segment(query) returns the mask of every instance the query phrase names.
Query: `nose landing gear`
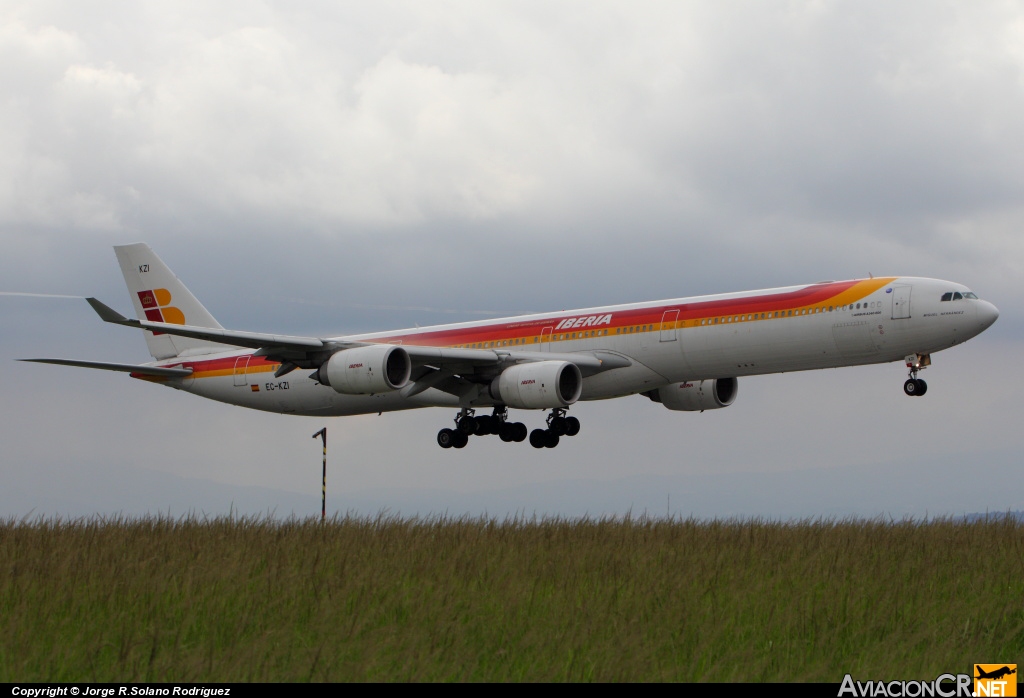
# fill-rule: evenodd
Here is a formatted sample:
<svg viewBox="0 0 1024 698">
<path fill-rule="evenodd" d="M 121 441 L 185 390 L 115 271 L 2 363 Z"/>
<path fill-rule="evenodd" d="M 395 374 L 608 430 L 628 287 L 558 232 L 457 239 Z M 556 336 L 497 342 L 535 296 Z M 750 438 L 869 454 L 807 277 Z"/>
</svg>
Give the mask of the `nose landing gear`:
<svg viewBox="0 0 1024 698">
<path fill-rule="evenodd" d="M 906 357 L 906 364 L 909 370 L 909 377 L 905 382 L 903 388 L 906 395 L 911 396 L 921 396 L 925 394 L 927 390 L 927 384 L 924 380 L 917 377 L 919 371 L 929 366 L 931 363 L 930 355 L 926 354 L 914 354 Z"/>
</svg>

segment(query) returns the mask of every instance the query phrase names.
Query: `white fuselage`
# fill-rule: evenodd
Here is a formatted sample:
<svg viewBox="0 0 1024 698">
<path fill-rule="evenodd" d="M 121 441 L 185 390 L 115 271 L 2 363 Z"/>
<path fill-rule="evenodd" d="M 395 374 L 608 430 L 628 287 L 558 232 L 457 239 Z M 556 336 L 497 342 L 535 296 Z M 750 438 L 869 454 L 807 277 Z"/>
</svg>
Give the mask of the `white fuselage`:
<svg viewBox="0 0 1024 698">
<path fill-rule="evenodd" d="M 580 400 L 596 400 L 640 393 L 681 382 L 897 361 L 909 355 L 928 355 L 970 339 L 991 325 L 998 314 L 992 304 L 975 298 L 963 285 L 934 279 L 903 277 L 886 277 L 578 310 L 343 337 L 347 341 L 472 349 L 511 354 L 602 352 L 623 357 L 628 365 L 586 376 Z M 497 402 L 484 391 L 460 396 L 431 387 L 407 398 L 400 389 L 371 395 L 344 395 L 310 377 L 304 369 L 275 378 L 280 363 L 268 361 L 246 349 L 159 361 L 157 366 L 191 368 L 194 374 L 184 378 L 146 378 L 208 398 L 255 409 L 305 415 L 350 415 L 430 406 L 483 407 Z M 943 301 L 942 296 L 953 292 L 970 297 Z"/>
</svg>

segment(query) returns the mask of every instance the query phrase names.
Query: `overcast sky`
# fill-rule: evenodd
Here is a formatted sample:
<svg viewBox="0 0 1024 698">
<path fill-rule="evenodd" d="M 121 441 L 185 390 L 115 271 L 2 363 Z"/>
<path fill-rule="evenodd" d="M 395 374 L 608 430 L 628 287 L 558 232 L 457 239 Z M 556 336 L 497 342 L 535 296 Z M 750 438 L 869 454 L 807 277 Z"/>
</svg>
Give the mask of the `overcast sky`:
<svg viewBox="0 0 1024 698">
<path fill-rule="evenodd" d="M 1024 508 L 1020 493 L 1021 417 L 1024 269 L 1024 4 L 1011 2 L 377 3 L 245 3 L 5 2 L 0 12 L 0 292 L 97 296 L 125 313 L 130 307 L 111 245 L 146 240 L 225 326 L 238 329 L 324 335 L 875 275 L 920 275 L 963 282 L 1001 309 L 1000 322 L 970 343 L 935 356 L 925 399 L 906 399 L 901 364 L 744 379 L 733 407 L 703 414 L 673 413 L 640 397 L 574 407 L 584 430 L 552 451 L 476 438 L 463 451 L 441 451 L 433 437 L 455 414 L 441 409 L 329 420 L 331 509 L 503 514 L 507 510 L 569 515 L 648 510 L 700 516 L 930 515 Z M 1 397 L 0 514 L 206 511 L 319 508 L 319 450 L 310 437 L 325 421 L 244 411 L 104 372 L 13 363 L 30 355 L 138 362 L 149 360 L 141 335 L 100 322 L 81 300 L 0 295 L 0 358 L 9 367 Z M 525 413 L 528 427 L 540 426 L 542 413 Z"/>
</svg>

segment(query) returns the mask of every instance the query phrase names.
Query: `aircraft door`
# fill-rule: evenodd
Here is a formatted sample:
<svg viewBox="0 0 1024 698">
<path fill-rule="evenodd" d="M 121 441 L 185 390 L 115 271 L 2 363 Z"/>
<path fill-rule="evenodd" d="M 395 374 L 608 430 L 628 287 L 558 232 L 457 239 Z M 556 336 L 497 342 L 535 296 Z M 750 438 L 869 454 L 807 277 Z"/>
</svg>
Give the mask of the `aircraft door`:
<svg viewBox="0 0 1024 698">
<path fill-rule="evenodd" d="M 894 286 L 892 294 L 892 319 L 907 319 L 911 317 L 910 312 L 910 302 L 912 286 Z"/>
<path fill-rule="evenodd" d="M 550 352 L 550 343 L 552 339 L 553 326 L 548 326 L 543 328 L 540 337 L 541 344 L 540 351 L 546 352 Z"/>
<path fill-rule="evenodd" d="M 677 330 L 676 325 L 679 314 L 679 309 L 665 310 L 662 318 L 660 338 L 660 342 L 667 342 L 676 341 L 677 337 Z"/>
<path fill-rule="evenodd" d="M 234 365 L 233 375 L 234 379 L 234 386 L 245 386 L 248 384 L 247 379 L 247 369 L 251 356 L 248 355 L 237 358 Z"/>
</svg>

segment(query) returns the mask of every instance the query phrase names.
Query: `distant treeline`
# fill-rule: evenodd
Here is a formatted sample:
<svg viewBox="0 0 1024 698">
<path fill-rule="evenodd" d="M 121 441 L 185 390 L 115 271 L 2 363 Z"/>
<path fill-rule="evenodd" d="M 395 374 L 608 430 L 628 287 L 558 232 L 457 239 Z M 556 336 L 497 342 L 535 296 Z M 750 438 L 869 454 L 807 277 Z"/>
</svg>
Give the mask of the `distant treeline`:
<svg viewBox="0 0 1024 698">
<path fill-rule="evenodd" d="M 0 681 L 568 681 L 841 681 L 846 672 L 861 680 L 932 679 L 942 673 L 968 673 L 974 661 L 1015 663 L 1024 652 L 1024 525 L 1016 514 L 923 521 L 710 521 L 634 518 L 594 520 L 337 518 L 329 521 L 245 518 L 51 519 L 0 522 Z"/>
<path fill-rule="evenodd" d="M 969 522 L 988 521 L 999 521 L 1005 519 L 1009 519 L 1020 523 L 1024 523 L 1024 511 L 1009 511 L 1005 512 L 997 512 L 975 513 L 967 514 L 963 517 L 965 521 Z"/>
</svg>

